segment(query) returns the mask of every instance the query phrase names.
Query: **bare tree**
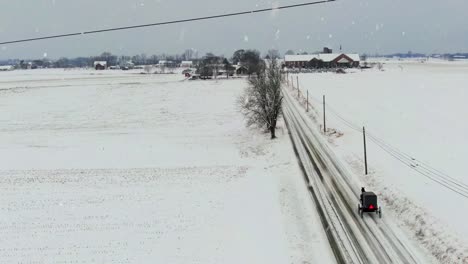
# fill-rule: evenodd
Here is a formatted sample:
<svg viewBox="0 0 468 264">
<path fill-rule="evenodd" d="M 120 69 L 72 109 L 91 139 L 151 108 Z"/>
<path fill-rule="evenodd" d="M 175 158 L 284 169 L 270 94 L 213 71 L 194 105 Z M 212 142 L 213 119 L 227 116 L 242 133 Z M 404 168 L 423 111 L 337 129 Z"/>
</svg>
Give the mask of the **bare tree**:
<svg viewBox="0 0 468 264">
<path fill-rule="evenodd" d="M 183 59 L 186 60 L 191 60 L 193 58 L 194 54 L 194 50 L 192 49 L 189 49 L 185 50 L 185 51 L 183 55 Z"/>
<path fill-rule="evenodd" d="M 229 60 L 225 58 L 223 59 L 224 69 L 226 73 L 226 78 L 229 79 L 229 76 L 234 74 L 235 69 L 229 61 Z"/>
<path fill-rule="evenodd" d="M 268 59 L 272 60 L 273 59 L 280 59 L 281 56 L 279 51 L 275 49 L 270 49 L 270 51 L 269 49 L 265 58 Z"/>
<path fill-rule="evenodd" d="M 245 50 L 242 49 L 240 50 L 235 51 L 232 57 L 232 60 L 233 64 L 237 65 L 240 62 L 242 62 L 244 56 Z"/>
<path fill-rule="evenodd" d="M 286 55 L 293 55 L 296 53 L 292 50 L 287 50 L 285 54 Z"/>
<path fill-rule="evenodd" d="M 164 63 L 160 65 L 160 73 L 165 73 L 166 69 L 166 65 Z"/>
<path fill-rule="evenodd" d="M 377 62 L 377 66 L 378 70 L 383 71 L 384 71 L 383 67 L 383 63 L 379 62 L 378 64 Z"/>
<path fill-rule="evenodd" d="M 252 126 L 254 125 L 260 128 L 267 128 L 271 135 L 271 139 L 276 138 L 275 132 L 278 118 L 282 115 L 282 105 L 283 97 L 281 93 L 282 78 L 280 68 L 274 59 L 263 72 L 249 79 L 249 85 L 246 89 L 243 95 L 239 97 L 238 102 L 241 113 L 247 118 L 247 126 Z"/>
<path fill-rule="evenodd" d="M 145 65 L 144 67 L 144 71 L 148 74 L 150 74 L 152 72 L 153 66 L 151 65 Z"/>
<path fill-rule="evenodd" d="M 265 64 L 263 60 L 262 60 L 260 56 L 260 52 L 256 50 L 246 50 L 243 54 L 242 58 L 241 63 L 243 66 L 247 67 L 247 72 L 249 75 L 255 74 L 260 75 L 265 69 Z"/>
</svg>

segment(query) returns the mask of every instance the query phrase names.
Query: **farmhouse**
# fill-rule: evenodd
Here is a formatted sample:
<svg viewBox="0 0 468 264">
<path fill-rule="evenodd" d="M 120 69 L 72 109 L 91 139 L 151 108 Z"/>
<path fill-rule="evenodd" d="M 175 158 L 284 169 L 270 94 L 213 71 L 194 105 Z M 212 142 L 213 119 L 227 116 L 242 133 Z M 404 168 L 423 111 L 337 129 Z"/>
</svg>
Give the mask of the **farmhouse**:
<svg viewBox="0 0 468 264">
<path fill-rule="evenodd" d="M 235 65 L 235 71 L 236 75 L 247 75 L 248 73 L 248 68 L 245 66 L 239 65 Z"/>
<path fill-rule="evenodd" d="M 14 70 L 14 66 L 8 65 L 4 66 L 0 66 L 0 71 L 10 71 Z"/>
<path fill-rule="evenodd" d="M 105 70 L 107 67 L 107 61 L 96 61 L 95 60 L 94 65 L 95 70 Z"/>
<path fill-rule="evenodd" d="M 158 64 L 159 67 L 175 67 L 176 65 L 176 63 L 172 61 L 168 60 L 160 60 Z"/>
<path fill-rule="evenodd" d="M 180 67 L 187 68 L 189 68 L 193 66 L 193 61 L 182 61 L 180 65 Z"/>
<path fill-rule="evenodd" d="M 360 62 L 359 54 L 332 53 L 320 53 L 322 54 L 302 55 L 286 55 L 285 60 L 283 66 L 290 68 L 341 68 L 358 67 Z"/>
</svg>

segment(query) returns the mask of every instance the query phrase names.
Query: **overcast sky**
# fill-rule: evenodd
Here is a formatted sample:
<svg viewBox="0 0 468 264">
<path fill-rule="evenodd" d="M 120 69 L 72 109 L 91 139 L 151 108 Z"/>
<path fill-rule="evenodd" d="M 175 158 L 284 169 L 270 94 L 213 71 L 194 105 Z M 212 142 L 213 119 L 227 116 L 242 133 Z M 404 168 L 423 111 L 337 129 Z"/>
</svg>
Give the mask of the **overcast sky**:
<svg viewBox="0 0 468 264">
<path fill-rule="evenodd" d="M 94 55 L 107 51 L 120 55 L 175 53 L 182 53 L 185 49 L 192 48 L 198 50 L 200 55 L 206 52 L 230 56 L 235 49 L 244 48 L 252 48 L 264 51 L 271 49 L 278 49 L 283 53 L 289 49 L 312 52 L 319 50 L 328 45 L 336 50 L 342 45 L 343 51 L 365 53 L 422 52 L 427 53 L 468 52 L 468 20 L 465 15 L 468 8 L 468 0 L 339 0 L 326 4 L 252 15 L 141 29 L 26 43 L 0 46 L 0 59 L 13 58 L 41 58 L 45 56 L 52 58 Z M 274 1 L 236 0 L 98 0 L 0 0 L 0 42 L 33 37 L 139 24 L 194 17 L 306 2 L 307 0 Z"/>
</svg>

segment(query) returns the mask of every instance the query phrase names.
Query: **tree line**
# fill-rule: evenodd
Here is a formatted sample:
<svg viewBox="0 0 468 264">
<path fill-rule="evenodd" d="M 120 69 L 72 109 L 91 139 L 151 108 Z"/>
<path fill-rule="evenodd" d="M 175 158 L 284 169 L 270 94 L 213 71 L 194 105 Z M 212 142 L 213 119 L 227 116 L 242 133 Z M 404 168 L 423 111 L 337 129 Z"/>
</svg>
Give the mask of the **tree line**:
<svg viewBox="0 0 468 264">
<path fill-rule="evenodd" d="M 122 56 L 116 55 L 109 52 L 104 52 L 97 56 L 79 57 L 72 58 L 64 57 L 54 60 L 48 58 L 29 60 L 17 59 L 0 61 L 0 65 L 14 65 L 18 68 L 78 68 L 93 67 L 94 61 L 106 61 L 108 66 L 121 66 L 131 61 L 134 65 L 153 65 L 157 64 L 161 61 L 172 61 L 175 65 L 179 64 L 183 61 L 195 61 L 195 66 L 202 63 L 202 66 L 213 65 L 224 65 L 219 67 L 227 71 L 233 71 L 233 65 L 243 64 L 248 70 L 249 74 L 258 72 L 259 62 L 261 58 L 274 59 L 280 58 L 280 53 L 276 50 L 269 50 L 262 58 L 259 51 L 255 50 L 244 50 L 242 49 L 235 51 L 231 57 L 226 57 L 223 55 L 215 55 L 212 53 L 208 53 L 200 58 L 197 51 L 192 49 L 188 49 L 180 54 L 168 54 L 148 55 L 143 53 L 131 56 L 124 55 Z M 209 72 L 216 71 L 216 67 L 206 67 L 204 70 Z"/>
</svg>

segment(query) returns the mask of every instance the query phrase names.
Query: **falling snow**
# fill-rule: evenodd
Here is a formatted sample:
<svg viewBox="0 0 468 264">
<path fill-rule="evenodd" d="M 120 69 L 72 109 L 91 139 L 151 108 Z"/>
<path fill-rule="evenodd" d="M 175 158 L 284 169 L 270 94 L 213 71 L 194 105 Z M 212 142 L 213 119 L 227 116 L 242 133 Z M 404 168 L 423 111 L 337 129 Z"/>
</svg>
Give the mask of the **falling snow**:
<svg viewBox="0 0 468 264">
<path fill-rule="evenodd" d="M 280 39 L 280 30 L 278 29 L 275 34 L 275 39 L 278 40 Z"/>
</svg>

